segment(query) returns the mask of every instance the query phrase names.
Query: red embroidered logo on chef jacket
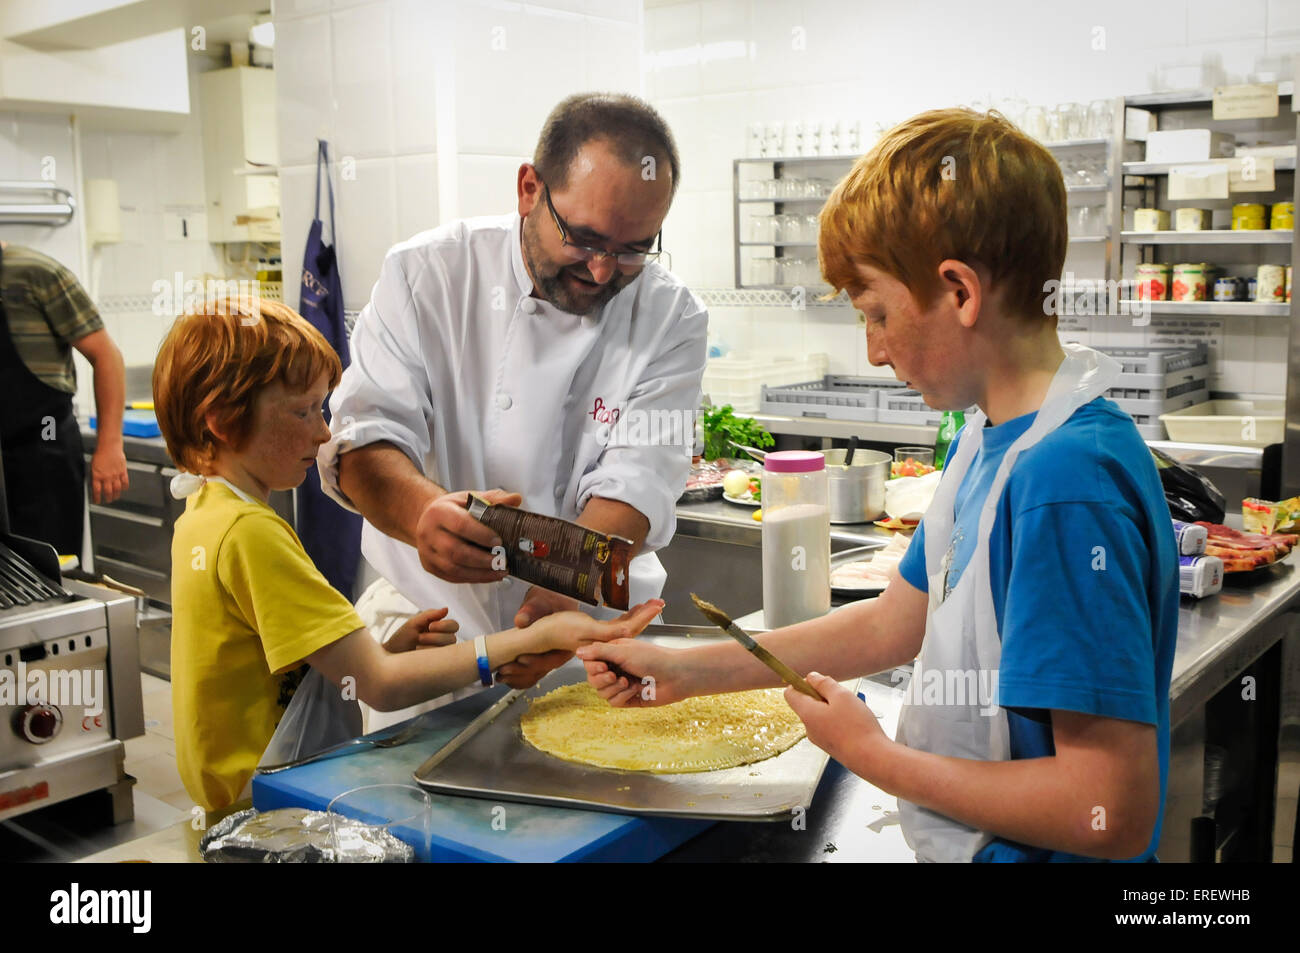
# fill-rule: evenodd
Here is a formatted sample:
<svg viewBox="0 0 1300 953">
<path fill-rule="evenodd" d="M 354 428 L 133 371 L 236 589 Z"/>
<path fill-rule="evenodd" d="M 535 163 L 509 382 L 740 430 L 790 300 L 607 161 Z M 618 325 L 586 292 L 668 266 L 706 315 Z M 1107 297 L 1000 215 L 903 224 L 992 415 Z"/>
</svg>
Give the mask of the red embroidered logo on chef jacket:
<svg viewBox="0 0 1300 953">
<path fill-rule="evenodd" d="M 602 398 L 597 397 L 594 402 L 593 410 L 589 414 L 596 423 L 603 423 L 612 425 L 617 423 L 620 415 L 620 408 L 606 408 Z"/>
</svg>

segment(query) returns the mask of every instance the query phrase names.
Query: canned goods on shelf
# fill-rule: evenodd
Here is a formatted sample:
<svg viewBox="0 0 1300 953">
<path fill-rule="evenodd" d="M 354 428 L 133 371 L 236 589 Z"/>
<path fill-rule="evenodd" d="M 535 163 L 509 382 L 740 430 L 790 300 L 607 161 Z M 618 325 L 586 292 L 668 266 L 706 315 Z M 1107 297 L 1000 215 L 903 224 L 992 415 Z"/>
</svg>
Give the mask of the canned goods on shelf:
<svg viewBox="0 0 1300 953">
<path fill-rule="evenodd" d="M 1168 210 L 1153 208 L 1139 208 L 1134 211 L 1134 230 L 1141 232 L 1149 232 L 1160 231 L 1169 229 L 1170 216 Z"/>
<path fill-rule="evenodd" d="M 1239 299 L 1239 279 L 1232 277 L 1220 277 L 1215 281 L 1213 295 L 1215 301 L 1234 301 Z"/>
<path fill-rule="evenodd" d="M 1207 267 L 1205 263 L 1181 263 L 1173 265 L 1170 289 L 1170 300 L 1179 302 L 1204 301 L 1207 296 L 1206 277 Z"/>
<path fill-rule="evenodd" d="M 1134 276 L 1136 284 L 1136 298 L 1143 300 L 1163 301 L 1168 299 L 1170 272 L 1170 265 L 1165 263 L 1141 263 L 1136 266 Z"/>
<path fill-rule="evenodd" d="M 1268 213 L 1264 205 L 1259 203 L 1235 203 L 1232 208 L 1232 229 L 1237 230 L 1261 230 L 1268 227 Z"/>
<path fill-rule="evenodd" d="M 1282 265 L 1260 265 L 1257 270 L 1255 300 L 1263 302 L 1280 302 L 1285 300 L 1285 271 Z"/>
<path fill-rule="evenodd" d="M 1178 208 L 1174 214 L 1175 231 L 1196 231 L 1209 229 L 1211 220 L 1211 213 L 1209 209 L 1195 208 Z"/>
</svg>

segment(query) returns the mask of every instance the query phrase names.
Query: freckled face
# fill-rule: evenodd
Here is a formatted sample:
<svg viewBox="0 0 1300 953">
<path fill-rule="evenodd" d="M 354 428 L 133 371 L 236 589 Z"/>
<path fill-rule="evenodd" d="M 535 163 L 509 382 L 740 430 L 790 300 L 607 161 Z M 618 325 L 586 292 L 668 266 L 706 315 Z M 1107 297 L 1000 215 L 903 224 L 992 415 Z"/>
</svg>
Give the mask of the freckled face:
<svg viewBox="0 0 1300 953">
<path fill-rule="evenodd" d="M 280 381 L 269 384 L 258 396 L 255 402 L 255 421 L 247 444 L 239 455 L 241 467 L 268 490 L 291 489 L 300 485 L 310 467 L 315 461 L 317 449 L 331 437 L 323 415 L 323 404 L 328 392 L 328 379 L 322 374 L 307 391 L 288 390 Z"/>
<path fill-rule="evenodd" d="M 961 409 L 974 402 L 965 394 L 964 367 L 953 338 L 955 322 L 942 294 L 928 309 L 922 310 L 905 284 L 884 272 L 867 265 L 857 265 L 863 284 L 849 290 L 851 301 L 865 317 L 869 361 L 874 366 L 891 366 L 900 381 L 921 392 L 927 405 L 937 409 Z"/>
</svg>

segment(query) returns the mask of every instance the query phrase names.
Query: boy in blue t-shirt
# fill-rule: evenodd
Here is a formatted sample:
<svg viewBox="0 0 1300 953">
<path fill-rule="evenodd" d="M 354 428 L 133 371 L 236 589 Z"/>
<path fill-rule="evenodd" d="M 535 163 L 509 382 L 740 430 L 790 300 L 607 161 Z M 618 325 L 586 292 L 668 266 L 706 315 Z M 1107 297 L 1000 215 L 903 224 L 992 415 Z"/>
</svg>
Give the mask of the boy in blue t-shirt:
<svg viewBox="0 0 1300 953">
<path fill-rule="evenodd" d="M 1059 344 L 1053 302 L 1067 243 L 1066 196 L 1059 166 L 1049 152 L 998 116 L 951 108 L 924 113 L 892 129 L 838 185 L 821 216 L 820 253 L 823 275 L 865 315 L 870 361 L 888 366 L 934 408 L 978 407 L 950 450 L 943 480 L 898 572 L 880 598 L 763 636 L 762 643 L 798 671 L 827 699 L 825 703 L 786 691 L 811 740 L 856 773 L 899 798 L 904 835 L 921 860 L 1023 860 L 1154 859 L 1168 772 L 1170 675 L 1177 630 L 1178 568 L 1169 516 L 1153 461 L 1131 420 L 1103 396 L 1119 371 L 1115 361 L 1090 349 Z M 665 704 L 690 696 L 781 684 L 771 672 L 733 643 L 674 651 L 626 640 L 582 648 L 590 682 L 615 705 Z M 836 681 L 913 662 L 917 661 L 895 741 L 884 735 L 870 711 Z M 642 677 L 653 676 L 654 693 L 643 690 Z"/>
</svg>

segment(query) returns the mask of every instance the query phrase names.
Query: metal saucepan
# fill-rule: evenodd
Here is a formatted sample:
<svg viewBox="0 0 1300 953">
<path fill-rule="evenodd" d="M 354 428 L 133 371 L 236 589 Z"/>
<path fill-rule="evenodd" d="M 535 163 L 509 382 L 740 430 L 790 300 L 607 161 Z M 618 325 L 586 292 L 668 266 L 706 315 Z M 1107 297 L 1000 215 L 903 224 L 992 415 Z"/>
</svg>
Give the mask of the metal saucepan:
<svg viewBox="0 0 1300 953">
<path fill-rule="evenodd" d="M 850 467 L 844 465 L 846 449 L 825 450 L 830 509 L 830 523 L 835 524 L 848 524 L 874 521 L 884 514 L 885 484 L 890 472 L 892 457 L 883 452 L 857 448 Z"/>
</svg>

